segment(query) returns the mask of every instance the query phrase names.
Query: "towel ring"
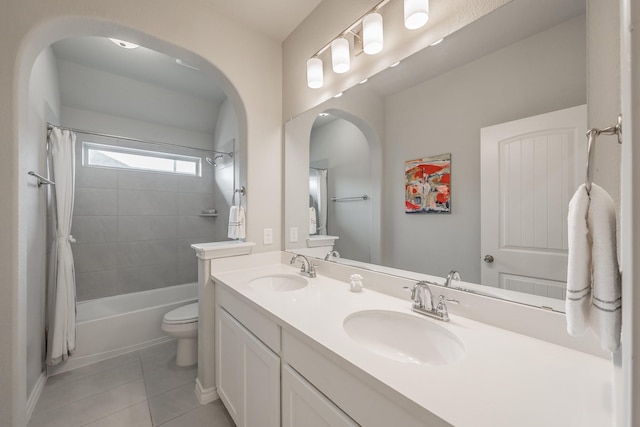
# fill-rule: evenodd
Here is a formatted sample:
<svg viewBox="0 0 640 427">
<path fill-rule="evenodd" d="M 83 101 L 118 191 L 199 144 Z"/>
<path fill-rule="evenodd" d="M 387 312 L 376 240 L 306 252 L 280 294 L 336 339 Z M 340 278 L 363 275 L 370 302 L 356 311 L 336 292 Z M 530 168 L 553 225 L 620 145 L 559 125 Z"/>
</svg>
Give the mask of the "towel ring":
<svg viewBox="0 0 640 427">
<path fill-rule="evenodd" d="M 622 114 L 618 115 L 618 116 L 616 125 L 602 129 L 592 128 L 587 131 L 586 135 L 588 139 L 588 147 L 586 171 L 585 187 L 588 194 L 590 193 L 592 180 L 591 177 L 591 170 L 593 147 L 598 136 L 602 134 L 607 135 L 617 135 L 618 143 L 622 145 Z"/>
</svg>

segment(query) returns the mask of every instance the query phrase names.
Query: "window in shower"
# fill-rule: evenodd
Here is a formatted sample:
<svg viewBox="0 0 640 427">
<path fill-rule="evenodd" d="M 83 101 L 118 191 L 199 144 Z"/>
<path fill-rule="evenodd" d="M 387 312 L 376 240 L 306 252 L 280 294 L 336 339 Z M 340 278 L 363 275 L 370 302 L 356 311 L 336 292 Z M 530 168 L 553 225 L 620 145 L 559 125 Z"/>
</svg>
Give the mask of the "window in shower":
<svg viewBox="0 0 640 427">
<path fill-rule="evenodd" d="M 198 157 L 194 157 L 170 153 L 123 147 L 107 145 L 83 141 L 82 145 L 84 166 L 157 172 L 194 176 L 201 176 L 202 160 Z"/>
</svg>

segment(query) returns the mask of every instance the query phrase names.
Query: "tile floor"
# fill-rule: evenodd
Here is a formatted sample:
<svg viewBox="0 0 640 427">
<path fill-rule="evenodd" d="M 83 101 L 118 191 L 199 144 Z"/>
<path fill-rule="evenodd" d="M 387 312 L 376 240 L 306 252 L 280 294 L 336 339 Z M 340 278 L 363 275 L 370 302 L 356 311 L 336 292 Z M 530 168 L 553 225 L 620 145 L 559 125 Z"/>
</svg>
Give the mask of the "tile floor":
<svg viewBox="0 0 640 427">
<path fill-rule="evenodd" d="M 29 427 L 184 427 L 236 427 L 220 400 L 206 405 L 200 405 L 194 392 L 197 367 L 178 368 L 175 364 L 175 340 L 57 375 L 49 378 L 30 420 Z"/>
</svg>

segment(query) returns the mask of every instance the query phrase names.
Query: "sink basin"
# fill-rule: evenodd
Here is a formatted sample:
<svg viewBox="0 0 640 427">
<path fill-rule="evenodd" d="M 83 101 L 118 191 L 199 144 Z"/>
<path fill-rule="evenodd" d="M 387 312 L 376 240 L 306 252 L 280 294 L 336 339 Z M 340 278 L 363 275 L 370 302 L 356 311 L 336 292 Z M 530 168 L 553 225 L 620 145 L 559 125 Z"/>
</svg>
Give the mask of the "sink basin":
<svg viewBox="0 0 640 427">
<path fill-rule="evenodd" d="M 304 278 L 293 274 L 275 274 L 261 277 L 254 279 L 249 282 L 249 286 L 254 289 L 277 292 L 286 292 L 301 289 L 308 285 L 308 281 Z"/>
<path fill-rule="evenodd" d="M 458 362 L 464 357 L 466 351 L 463 343 L 457 336 L 433 321 L 398 312 L 378 310 L 368 310 L 354 313 L 345 319 L 343 326 L 349 337 L 375 354 L 400 362 L 422 365 L 445 365 Z"/>
</svg>

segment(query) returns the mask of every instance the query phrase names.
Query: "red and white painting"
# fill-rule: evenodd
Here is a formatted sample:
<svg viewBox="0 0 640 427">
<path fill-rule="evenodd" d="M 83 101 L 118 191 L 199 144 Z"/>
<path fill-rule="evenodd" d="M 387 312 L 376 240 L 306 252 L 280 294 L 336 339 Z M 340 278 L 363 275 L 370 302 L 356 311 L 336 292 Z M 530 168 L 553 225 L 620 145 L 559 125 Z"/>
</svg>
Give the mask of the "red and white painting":
<svg viewBox="0 0 640 427">
<path fill-rule="evenodd" d="M 451 153 L 436 156 L 410 160 L 405 162 L 405 213 L 451 213 L 451 194 L 450 190 L 451 174 Z"/>
</svg>

